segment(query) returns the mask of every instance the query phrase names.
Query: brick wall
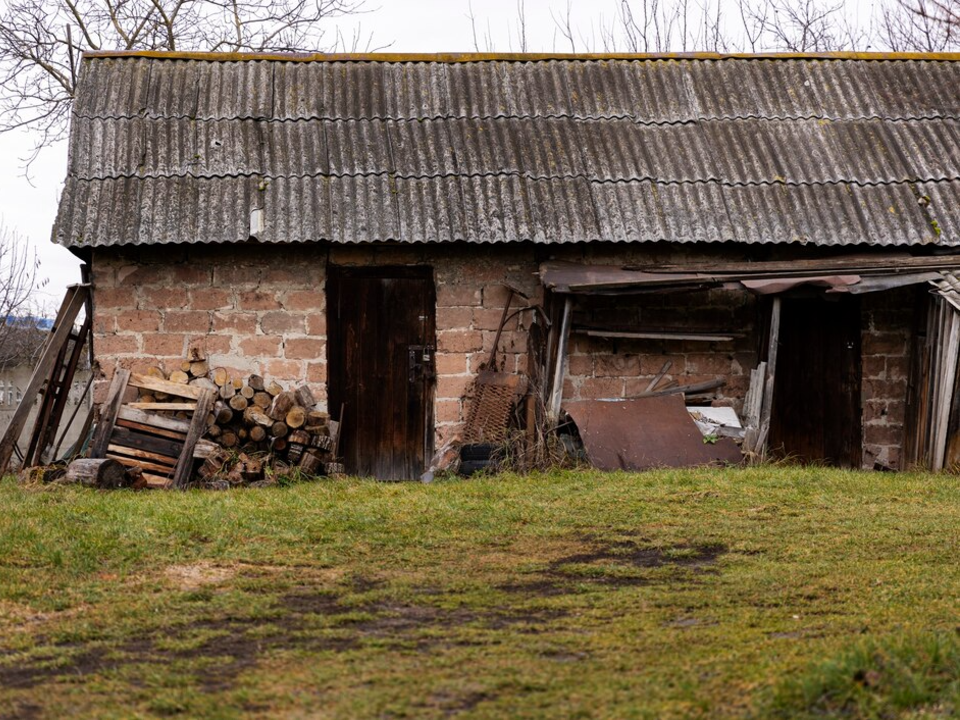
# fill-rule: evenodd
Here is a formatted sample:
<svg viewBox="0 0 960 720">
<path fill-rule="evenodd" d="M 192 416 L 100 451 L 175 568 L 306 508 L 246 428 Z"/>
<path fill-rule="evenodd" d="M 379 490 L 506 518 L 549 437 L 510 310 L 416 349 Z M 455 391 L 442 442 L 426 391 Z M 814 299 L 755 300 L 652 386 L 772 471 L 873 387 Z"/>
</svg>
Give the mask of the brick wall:
<svg viewBox="0 0 960 720">
<path fill-rule="evenodd" d="M 862 377 L 863 467 L 871 469 L 877 464 L 894 469 L 900 469 L 907 389 L 910 363 L 910 348 L 918 291 L 914 288 L 903 288 L 898 290 L 864 295 L 861 306 L 862 330 Z"/>
</svg>

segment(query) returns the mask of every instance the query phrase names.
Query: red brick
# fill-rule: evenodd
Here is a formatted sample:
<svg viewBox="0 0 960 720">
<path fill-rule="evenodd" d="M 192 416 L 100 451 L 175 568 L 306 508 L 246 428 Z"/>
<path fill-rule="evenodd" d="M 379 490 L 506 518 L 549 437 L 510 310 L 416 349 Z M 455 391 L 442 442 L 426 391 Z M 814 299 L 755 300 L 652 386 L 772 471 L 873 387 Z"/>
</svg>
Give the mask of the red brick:
<svg viewBox="0 0 960 720">
<path fill-rule="evenodd" d="M 518 331 L 504 331 L 499 339 L 498 352 L 511 353 L 522 353 L 526 351 L 527 347 L 527 333 Z M 496 332 L 492 331 L 483 331 L 483 346 L 484 350 L 488 351 L 493 347 L 493 343 L 496 337 Z"/>
<path fill-rule="evenodd" d="M 437 307 L 479 306 L 481 303 L 481 292 L 479 288 L 469 285 L 445 284 L 440 284 L 437 288 Z"/>
<path fill-rule="evenodd" d="M 467 390 L 472 383 L 474 379 L 472 375 L 442 375 L 437 379 L 436 394 L 436 398 L 461 398 L 465 396 Z"/>
<path fill-rule="evenodd" d="M 306 378 L 309 383 L 325 383 L 327 380 L 327 362 L 312 362 L 307 364 L 307 369 Z"/>
<path fill-rule="evenodd" d="M 895 445 L 899 446 L 903 439 L 903 428 L 899 425 L 868 425 L 863 428 L 865 444 L 888 445 Z"/>
<path fill-rule="evenodd" d="M 307 264 L 287 264 L 280 267 L 274 267 L 264 268 L 262 275 L 262 282 L 266 285 L 276 285 L 287 290 L 293 286 L 308 287 L 316 287 L 322 285 L 323 274 L 319 264 L 315 265 Z"/>
<path fill-rule="evenodd" d="M 266 312 L 261 319 L 260 326 L 264 334 L 274 334 L 305 333 L 305 319 L 303 315 L 294 314 L 284 311 Z"/>
<path fill-rule="evenodd" d="M 237 303 L 240 310 L 246 311 L 269 310 L 279 310 L 282 306 L 277 296 L 277 292 L 269 293 L 256 290 L 251 291 L 241 292 L 237 294 Z"/>
<path fill-rule="evenodd" d="M 180 287 L 147 287 L 142 289 L 142 300 L 141 307 L 145 309 L 152 309 L 163 310 L 184 308 L 188 303 L 188 294 Z"/>
<path fill-rule="evenodd" d="M 568 356 L 568 366 L 567 371 L 570 375 L 579 376 L 592 376 L 594 373 L 594 356 L 590 354 L 584 355 L 572 355 Z"/>
<path fill-rule="evenodd" d="M 207 332 L 211 329 L 210 313 L 203 311 L 166 311 L 163 317 L 163 327 L 166 332 Z"/>
<path fill-rule="evenodd" d="M 467 307 L 459 307 L 449 308 L 439 307 L 436 313 L 436 321 L 437 327 L 445 329 L 470 329 L 473 323 L 474 309 Z"/>
<path fill-rule="evenodd" d="M 495 330 L 499 327 L 503 314 L 502 309 L 490 308 L 477 308 L 472 311 L 473 315 L 472 321 L 474 329 L 485 330 Z M 515 330 L 518 328 L 519 316 L 515 316 L 508 321 L 504 327 L 508 330 Z"/>
<path fill-rule="evenodd" d="M 111 355 L 134 354 L 140 351 L 138 339 L 137 335 L 108 335 L 95 339 L 95 351 L 98 356 L 103 355 Z"/>
<path fill-rule="evenodd" d="M 224 335 L 204 335 L 189 339 L 188 349 L 197 348 L 201 349 L 205 355 L 222 355 L 231 353 L 232 337 Z"/>
<path fill-rule="evenodd" d="M 325 357 L 324 350 L 326 344 L 324 340 L 312 338 L 289 338 L 284 341 L 284 357 L 291 359 L 300 359 L 315 360 Z"/>
<path fill-rule="evenodd" d="M 153 310 L 127 310 L 117 314 L 116 319 L 118 332 L 155 332 L 159 330 L 160 324 L 160 312 Z"/>
<path fill-rule="evenodd" d="M 687 355 L 686 360 L 686 372 L 692 374 L 726 376 L 731 373 L 733 361 L 729 354 L 723 353 L 715 353 L 711 354 Z"/>
<path fill-rule="evenodd" d="M 186 285 L 207 285 L 211 284 L 212 276 L 210 268 L 193 265 L 180 265 L 173 267 L 172 278 L 175 283 Z"/>
<path fill-rule="evenodd" d="M 624 389 L 624 381 L 619 378 L 603 377 L 605 378 L 587 378 L 582 381 L 580 388 L 580 397 L 587 399 L 612 398 L 622 397 Z"/>
<path fill-rule="evenodd" d="M 194 310 L 208 311 L 213 310 L 231 309 L 234 305 L 232 292 L 224 289 L 212 288 L 198 288 L 190 291 L 190 308 Z"/>
<path fill-rule="evenodd" d="M 290 383 L 302 382 L 304 378 L 303 365 L 303 361 L 285 360 L 270 360 L 262 364 L 263 375 L 279 382 Z"/>
<path fill-rule="evenodd" d="M 261 270 L 259 266 L 237 265 L 226 260 L 214 267 L 213 286 L 219 288 L 234 288 L 255 286 L 260 283 L 261 275 Z"/>
<path fill-rule="evenodd" d="M 308 291 L 291 291 L 286 293 L 282 302 L 283 307 L 289 310 L 302 311 L 314 311 L 323 310 L 325 306 L 325 297 L 323 292 L 318 290 L 310 290 Z"/>
<path fill-rule="evenodd" d="M 878 399 L 901 399 L 905 397 L 907 388 L 905 381 L 889 380 L 881 380 L 869 379 L 863 381 L 862 387 L 863 391 L 862 395 L 865 400 Z"/>
<path fill-rule="evenodd" d="M 253 358 L 258 358 L 263 360 L 280 357 L 281 343 L 281 338 L 274 336 L 259 336 L 242 339 L 239 343 L 239 349 L 245 356 Z"/>
<path fill-rule="evenodd" d="M 595 375 L 599 377 L 634 377 L 639 375 L 640 371 L 640 360 L 638 356 L 618 354 L 616 355 L 605 354 L 603 355 L 597 355 L 595 359 Z"/>
<path fill-rule="evenodd" d="M 580 399 L 579 387 L 569 378 L 565 378 L 563 385 L 562 398 L 567 400 Z"/>
<path fill-rule="evenodd" d="M 305 315 L 306 321 L 306 334 L 316 337 L 322 337 L 326 336 L 327 330 L 327 324 L 326 313 L 309 313 Z"/>
<path fill-rule="evenodd" d="M 483 334 L 477 331 L 443 330 L 437 333 L 437 350 L 443 352 L 475 352 L 483 349 Z"/>
<path fill-rule="evenodd" d="M 182 356 L 185 349 L 185 336 L 178 334 L 147 334 L 143 336 L 143 354 L 154 357 L 173 356 Z"/>
<path fill-rule="evenodd" d="M 94 312 L 93 332 L 97 335 L 111 334 L 117 331 L 116 315 L 102 312 L 98 309 Z"/>
<path fill-rule="evenodd" d="M 862 351 L 864 355 L 901 355 L 906 353 L 907 349 L 907 339 L 904 333 L 881 333 L 865 333 L 862 340 Z"/>
<path fill-rule="evenodd" d="M 435 404 L 435 417 L 436 423 L 441 424 L 458 423 L 462 421 L 461 412 L 461 404 L 460 400 L 438 400 Z"/>
<path fill-rule="evenodd" d="M 137 300 L 137 296 L 134 288 L 128 287 L 122 288 L 106 288 L 102 289 L 98 288 L 94 290 L 94 304 L 98 311 L 102 309 L 132 309 L 136 307 Z"/>
<path fill-rule="evenodd" d="M 224 312 L 219 313 L 213 313 L 213 319 L 212 330 L 215 332 L 229 332 L 234 334 L 247 335 L 253 335 L 256 331 L 258 320 L 256 313 Z"/>
<path fill-rule="evenodd" d="M 440 375 L 451 375 L 466 374 L 468 371 L 468 356 L 463 353 L 437 353 L 435 357 L 436 372 Z"/>
</svg>

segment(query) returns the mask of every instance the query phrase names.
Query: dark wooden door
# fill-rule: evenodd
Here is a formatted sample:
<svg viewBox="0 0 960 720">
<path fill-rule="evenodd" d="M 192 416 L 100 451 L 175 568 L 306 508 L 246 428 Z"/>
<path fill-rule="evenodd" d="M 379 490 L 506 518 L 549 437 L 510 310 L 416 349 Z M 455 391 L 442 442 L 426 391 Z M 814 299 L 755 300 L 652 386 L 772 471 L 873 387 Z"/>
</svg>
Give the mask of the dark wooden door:
<svg viewBox="0 0 960 720">
<path fill-rule="evenodd" d="M 435 291 L 431 268 L 386 268 L 354 269 L 331 267 L 328 273 L 329 394 L 331 415 L 344 411 L 340 450 L 347 473 L 386 480 L 419 479 L 433 451 L 433 423 L 435 320 Z"/>
<path fill-rule="evenodd" d="M 859 297 L 846 296 L 838 299 L 808 298 L 782 299 L 781 322 L 769 445 L 774 452 L 805 462 L 818 462 L 841 467 L 860 467 L 862 460 L 861 395 L 861 326 Z"/>
</svg>

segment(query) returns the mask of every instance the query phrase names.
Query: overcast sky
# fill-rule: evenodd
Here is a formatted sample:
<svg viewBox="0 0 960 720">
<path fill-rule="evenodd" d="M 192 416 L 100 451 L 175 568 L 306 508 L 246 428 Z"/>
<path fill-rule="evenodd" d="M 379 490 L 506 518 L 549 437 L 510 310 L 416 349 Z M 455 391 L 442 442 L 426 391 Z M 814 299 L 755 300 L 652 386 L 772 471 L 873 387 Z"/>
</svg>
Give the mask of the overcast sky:
<svg viewBox="0 0 960 720">
<path fill-rule="evenodd" d="M 50 243 L 51 229 L 66 168 L 66 143 L 62 142 L 43 151 L 31 168 L 29 181 L 24 177 L 20 160 L 31 145 L 29 133 L 0 135 L 0 218 L 8 229 L 14 229 L 27 238 L 42 260 L 42 274 L 51 279 L 42 298 L 55 311 L 66 285 L 79 281 L 79 262 L 66 250 Z M 375 46 L 389 44 L 392 52 L 416 52 L 474 51 L 475 47 L 468 0 L 382 0 L 380 7 L 359 19 L 365 36 L 372 32 Z M 474 0 L 473 7 L 481 50 L 518 50 L 516 19 L 517 0 Z M 569 51 L 569 46 L 557 33 L 553 17 L 565 12 L 567 0 L 526 0 L 528 51 Z M 588 37 L 604 12 L 609 20 L 616 0 L 573 0 L 573 22 Z M 848 0 L 849 14 L 869 13 L 873 4 L 870 0 Z M 357 21 L 351 20 L 342 24 L 344 34 L 349 36 Z M 729 8 L 731 14 L 735 5 L 729 0 L 723 0 Z"/>
</svg>

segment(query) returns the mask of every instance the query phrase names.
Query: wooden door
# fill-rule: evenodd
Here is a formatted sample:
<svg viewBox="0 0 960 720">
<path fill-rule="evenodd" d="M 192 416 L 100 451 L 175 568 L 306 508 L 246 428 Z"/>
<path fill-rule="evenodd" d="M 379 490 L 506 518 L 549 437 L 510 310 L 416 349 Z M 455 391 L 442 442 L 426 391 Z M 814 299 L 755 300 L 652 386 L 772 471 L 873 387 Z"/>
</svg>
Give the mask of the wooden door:
<svg viewBox="0 0 960 720">
<path fill-rule="evenodd" d="M 417 479 L 422 474 L 433 452 L 433 423 L 435 320 L 435 290 L 431 268 L 375 268 L 353 269 L 330 266 L 328 273 L 329 398 L 331 415 L 344 411 L 340 450 L 347 473 L 387 480 Z"/>
<path fill-rule="evenodd" d="M 805 462 L 818 462 L 841 467 L 860 467 L 862 460 L 861 395 L 861 326 L 859 297 L 848 296 L 837 299 L 809 298 L 783 298 L 769 446 L 773 452 Z"/>
</svg>

